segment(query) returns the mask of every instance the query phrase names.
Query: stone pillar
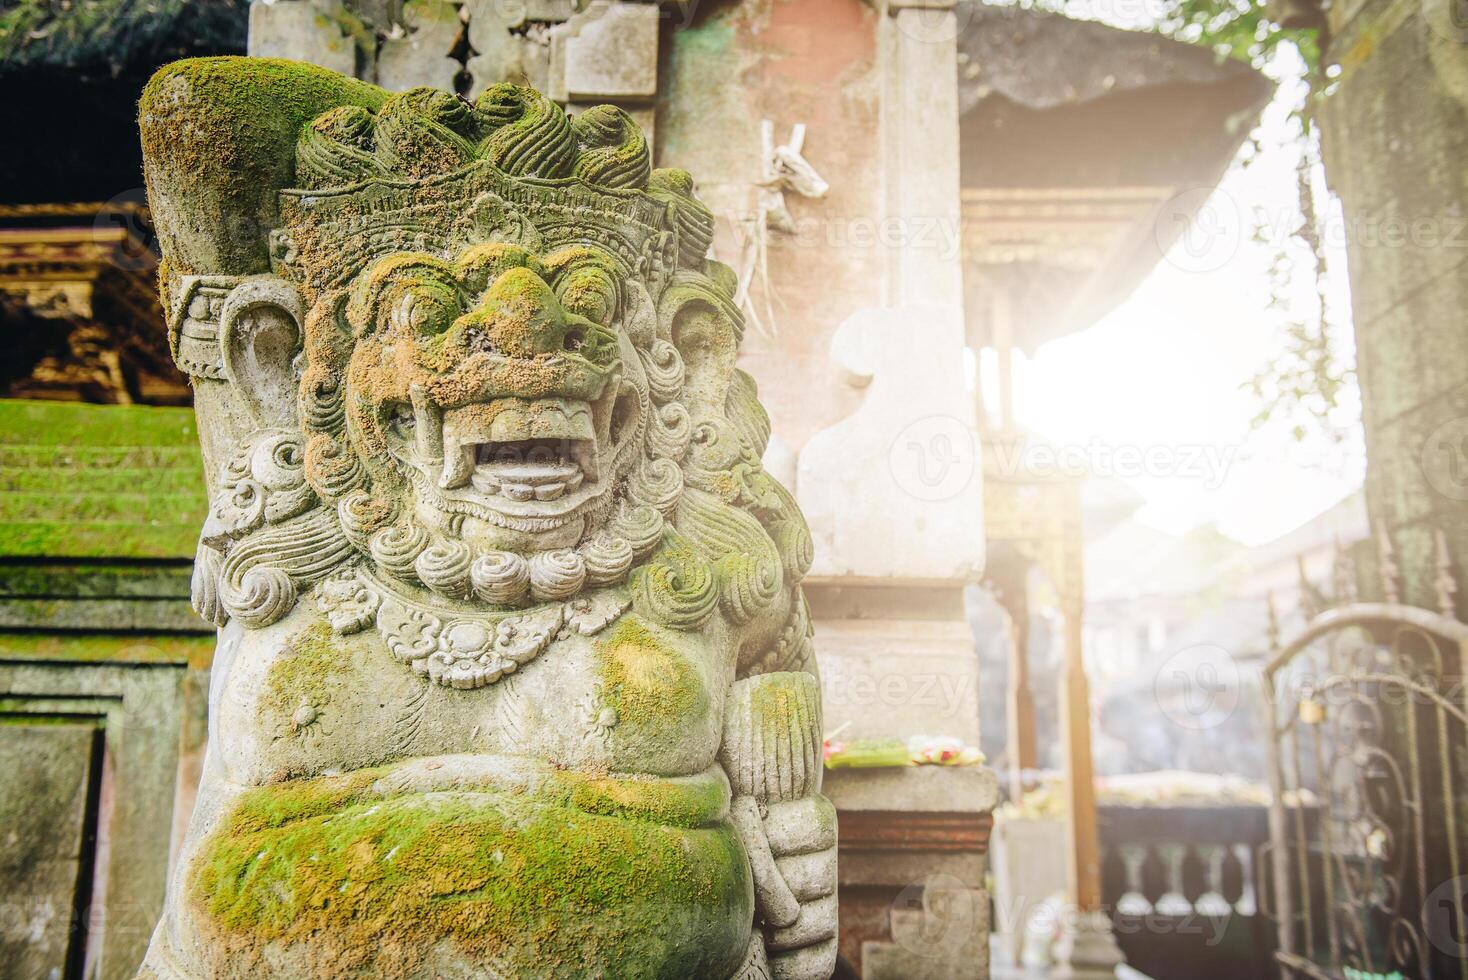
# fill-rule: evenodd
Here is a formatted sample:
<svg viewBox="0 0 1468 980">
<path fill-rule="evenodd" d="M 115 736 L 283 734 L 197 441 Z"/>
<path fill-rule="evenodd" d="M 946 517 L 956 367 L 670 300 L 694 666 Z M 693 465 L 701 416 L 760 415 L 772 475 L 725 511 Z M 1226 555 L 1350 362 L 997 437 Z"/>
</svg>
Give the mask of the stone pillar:
<svg viewBox="0 0 1468 980">
<path fill-rule="evenodd" d="M 969 745 L 979 744 L 978 662 L 963 605 L 963 587 L 978 577 L 984 553 L 981 463 L 961 371 L 961 346 L 951 342 L 952 308 L 932 305 L 857 312 L 837 331 L 832 352 L 845 375 L 864 389 L 864 402 L 852 416 L 812 437 L 800 454 L 796 494 L 810 522 L 818 556 L 807 585 L 821 666 L 827 729 L 843 740 L 921 735 L 954 737 Z M 983 871 L 996 782 L 987 769 L 915 769 L 833 772 L 828 782 L 840 819 L 843 860 L 843 953 L 868 977 L 986 978 L 989 921 Z"/>
<path fill-rule="evenodd" d="M 942 243 L 955 241 L 960 219 L 959 142 L 956 41 L 959 25 L 954 0 L 888 0 L 879 31 L 882 90 L 881 134 L 886 220 L 898 223 L 901 237 L 889 260 L 888 304 L 935 303 L 959 307 L 962 301 L 961 266 L 958 251 L 945 249 Z"/>
<path fill-rule="evenodd" d="M 1335 91 L 1324 101 L 1321 117 L 1327 176 L 1343 204 L 1354 323 L 1368 453 L 1367 499 L 1375 534 L 1389 538 L 1401 572 L 1403 601 L 1430 608 L 1438 607 L 1435 530 L 1441 530 L 1458 582 L 1468 554 L 1468 339 L 1462 320 L 1468 304 L 1468 194 L 1464 161 L 1468 159 L 1468 32 L 1447 0 L 1353 0 L 1330 7 L 1334 41 L 1327 53 L 1342 69 Z M 1456 612 L 1465 612 L 1461 593 Z"/>
<path fill-rule="evenodd" d="M 841 948 L 849 962 L 858 963 L 863 980 L 981 980 L 988 976 L 989 896 L 985 887 L 986 853 L 991 826 L 990 812 L 997 802 L 997 782 L 990 771 L 976 767 L 957 770 L 923 767 L 914 769 L 837 770 L 828 774 L 825 790 L 840 812 L 840 878 L 843 916 Z"/>
</svg>

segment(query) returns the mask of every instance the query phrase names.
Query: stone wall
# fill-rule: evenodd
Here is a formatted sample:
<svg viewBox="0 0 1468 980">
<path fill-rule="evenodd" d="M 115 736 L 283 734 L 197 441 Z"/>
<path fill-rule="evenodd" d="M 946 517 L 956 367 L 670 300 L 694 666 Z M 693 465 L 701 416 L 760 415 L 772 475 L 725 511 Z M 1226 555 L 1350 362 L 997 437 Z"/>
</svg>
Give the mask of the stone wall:
<svg viewBox="0 0 1468 980">
<path fill-rule="evenodd" d="M 813 434 L 854 412 L 862 393 L 844 382 L 828 354 L 836 329 L 851 313 L 886 301 L 885 256 L 877 240 L 882 203 L 877 11 L 858 0 L 804 0 L 800 3 L 755 0 L 706 6 L 687 27 L 670 32 L 658 105 L 658 147 L 660 159 L 677 160 L 699 178 L 701 194 L 721 220 L 714 253 L 738 269 L 752 247 L 761 172 L 761 121 L 770 120 L 782 141 L 794 123 L 807 124 L 805 155 L 830 186 L 823 199 L 807 199 L 794 192 L 784 194 L 795 230 L 766 232 L 768 288 L 756 278 L 751 291 L 763 324 L 748 331 L 740 362 L 758 381 L 776 433 L 796 450 Z"/>
<path fill-rule="evenodd" d="M 120 980 L 134 976 L 162 905 L 170 858 L 191 808 L 203 751 L 208 670 L 214 631 L 188 608 L 190 564 L 206 505 L 192 413 L 186 409 L 0 401 L 0 767 L 0 821 L 8 830 L 0 844 L 0 955 L 6 976 L 90 976 Z"/>
<path fill-rule="evenodd" d="M 1403 580 L 1402 598 L 1419 606 L 1437 608 L 1438 555 L 1433 536 L 1441 529 L 1459 581 L 1468 552 L 1468 380 L 1468 334 L 1462 319 L 1468 304 L 1468 154 L 1468 32 L 1451 18 L 1449 5 L 1435 0 L 1356 0 L 1332 9 L 1336 36 L 1329 53 L 1343 68 L 1337 88 L 1325 101 L 1322 119 L 1328 176 L 1344 207 L 1353 313 L 1368 447 L 1367 499 L 1375 534 L 1389 536 Z"/>
</svg>

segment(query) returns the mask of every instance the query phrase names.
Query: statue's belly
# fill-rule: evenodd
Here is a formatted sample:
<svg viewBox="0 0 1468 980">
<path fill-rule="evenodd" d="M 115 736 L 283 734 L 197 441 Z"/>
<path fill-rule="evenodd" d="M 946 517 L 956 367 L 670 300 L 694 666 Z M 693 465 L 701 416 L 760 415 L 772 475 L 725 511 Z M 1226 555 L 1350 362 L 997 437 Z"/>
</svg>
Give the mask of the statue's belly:
<svg viewBox="0 0 1468 980">
<path fill-rule="evenodd" d="M 249 634 L 227 628 L 221 639 L 211 729 L 236 733 L 218 752 L 232 782 L 250 785 L 360 769 L 407 758 L 464 752 L 515 754 L 551 761 L 570 768 L 679 774 L 698 772 L 712 763 L 720 741 L 723 695 L 732 671 L 707 640 L 666 631 L 652 633 L 629 617 L 594 637 L 571 636 L 558 642 L 525 668 L 483 689 L 463 691 L 432 684 L 395 660 L 375 631 L 337 637 L 312 610 L 302 608 L 272 628 Z"/>
<path fill-rule="evenodd" d="M 585 792 L 520 793 L 454 790 L 383 795 L 380 774 L 364 773 L 252 789 L 239 799 L 200 846 L 188 875 L 186 904 L 210 976 L 551 977 L 727 977 L 736 969 L 747 945 L 752 914 L 752 888 L 743 847 L 722 814 L 727 789 L 681 786 L 655 781 L 584 787 Z"/>
</svg>

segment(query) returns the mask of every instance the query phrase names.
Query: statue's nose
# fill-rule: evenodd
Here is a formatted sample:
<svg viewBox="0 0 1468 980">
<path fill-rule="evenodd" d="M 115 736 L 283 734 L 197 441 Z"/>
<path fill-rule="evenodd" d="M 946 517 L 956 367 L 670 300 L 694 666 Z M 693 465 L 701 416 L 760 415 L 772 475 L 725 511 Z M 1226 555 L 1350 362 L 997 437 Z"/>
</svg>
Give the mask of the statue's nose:
<svg viewBox="0 0 1468 980">
<path fill-rule="evenodd" d="M 488 341 L 498 351 L 511 356 L 528 357 L 558 351 L 578 348 L 583 340 L 583 325 L 577 322 L 580 318 L 568 317 L 551 287 L 531 269 L 520 267 L 508 270 L 495 279 L 472 316 Z"/>
</svg>

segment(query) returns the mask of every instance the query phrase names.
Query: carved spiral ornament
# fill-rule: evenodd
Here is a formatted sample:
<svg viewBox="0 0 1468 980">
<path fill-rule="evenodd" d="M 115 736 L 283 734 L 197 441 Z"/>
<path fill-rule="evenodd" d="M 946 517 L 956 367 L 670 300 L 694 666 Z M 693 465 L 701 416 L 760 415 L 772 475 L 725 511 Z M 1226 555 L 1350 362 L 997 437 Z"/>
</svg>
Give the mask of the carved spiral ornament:
<svg viewBox="0 0 1468 980">
<path fill-rule="evenodd" d="M 570 121 L 579 152 L 574 168 L 574 175 L 590 184 L 618 188 L 641 188 L 646 186 L 650 176 L 650 155 L 645 136 L 635 120 L 623 110 L 609 105 L 601 105 L 582 112 Z"/>
<path fill-rule="evenodd" d="M 340 440 L 324 433 L 319 433 L 312 436 L 306 445 L 305 456 L 306 473 L 315 491 L 328 500 L 337 500 L 364 483 L 365 473 L 360 457 Z"/>
<path fill-rule="evenodd" d="M 381 529 L 372 535 L 369 544 L 371 557 L 390 573 L 404 579 L 413 580 L 417 575 L 416 563 L 418 558 L 430 544 L 430 537 L 427 531 L 413 521 Z"/>
<path fill-rule="evenodd" d="M 669 402 L 652 414 L 647 432 L 647 444 L 650 455 L 675 462 L 681 460 L 688 450 L 692 433 L 692 421 L 687 409 L 680 402 Z"/>
<path fill-rule="evenodd" d="M 581 554 L 569 549 L 535 553 L 529 560 L 529 570 L 532 596 L 539 601 L 565 600 L 580 592 L 586 581 L 587 571 L 585 561 Z"/>
<path fill-rule="evenodd" d="M 718 607 L 719 594 L 717 577 L 712 566 L 688 548 L 676 547 L 659 552 L 647 565 L 638 568 L 632 579 L 632 593 L 635 608 L 659 622 L 678 630 L 695 630 L 708 623 Z"/>
<path fill-rule="evenodd" d="M 470 573 L 475 594 L 484 601 L 495 604 L 514 605 L 523 601 L 529 593 L 530 583 L 530 570 L 528 561 L 520 555 L 508 552 L 491 552 L 475 559 L 471 566 Z"/>
<path fill-rule="evenodd" d="M 274 433 L 259 441 L 251 451 L 251 471 L 255 479 L 267 490 L 274 492 L 296 489 L 304 484 L 303 441 L 299 433 Z"/>
<path fill-rule="evenodd" d="M 289 575 L 280 568 L 269 565 L 251 565 L 247 563 L 226 563 L 221 580 L 221 603 L 231 616 L 248 627 L 263 627 L 278 621 L 293 608 L 297 599 L 297 591 Z"/>
<path fill-rule="evenodd" d="M 639 349 L 638 353 L 644 370 L 652 400 L 660 405 L 675 401 L 681 396 L 685 378 L 685 368 L 680 354 L 672 343 L 662 338 L 654 338 L 649 349 Z"/>
<path fill-rule="evenodd" d="M 636 560 L 642 560 L 652 553 L 661 541 L 665 526 L 663 515 L 654 507 L 644 504 L 629 504 L 622 507 L 609 523 L 611 533 L 628 542 Z"/>
<path fill-rule="evenodd" d="M 418 555 L 414 563 L 414 568 L 419 579 L 432 590 L 449 598 L 467 599 L 471 591 L 471 577 L 470 572 L 472 557 L 469 547 L 458 540 L 440 540 L 431 544 Z"/>
<path fill-rule="evenodd" d="M 643 460 L 628 482 L 628 497 L 634 504 L 646 506 L 665 516 L 677 506 L 683 492 L 683 473 L 676 463 L 668 459 L 656 458 Z"/>
<path fill-rule="evenodd" d="M 393 509 L 387 501 L 357 489 L 344 497 L 337 503 L 337 510 L 344 531 L 351 542 L 360 551 L 368 551 L 371 536 L 389 524 L 393 517 Z"/>
<path fill-rule="evenodd" d="M 594 586 L 610 585 L 624 580 L 634 561 L 634 551 L 630 542 L 617 535 L 604 531 L 598 533 L 580 549 L 584 560 L 588 584 Z"/>
</svg>

